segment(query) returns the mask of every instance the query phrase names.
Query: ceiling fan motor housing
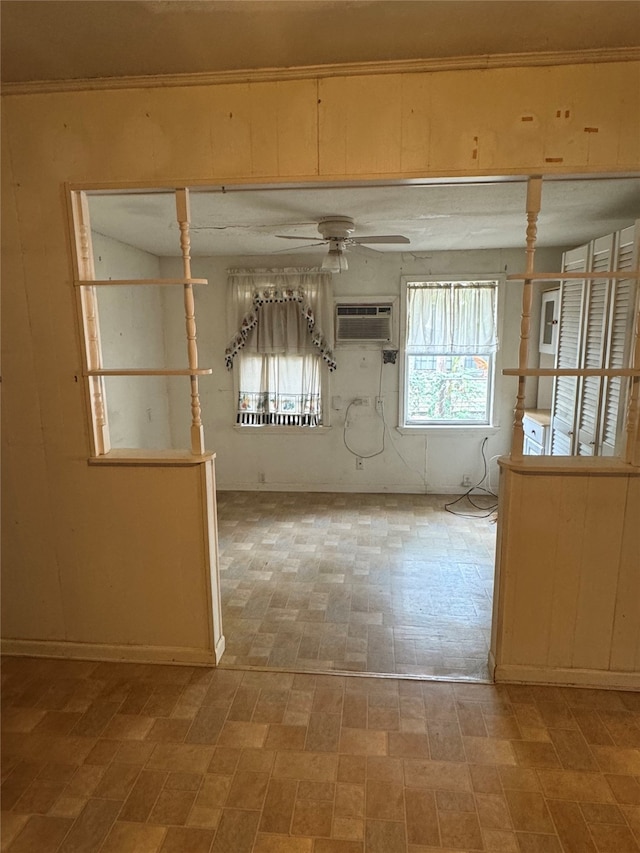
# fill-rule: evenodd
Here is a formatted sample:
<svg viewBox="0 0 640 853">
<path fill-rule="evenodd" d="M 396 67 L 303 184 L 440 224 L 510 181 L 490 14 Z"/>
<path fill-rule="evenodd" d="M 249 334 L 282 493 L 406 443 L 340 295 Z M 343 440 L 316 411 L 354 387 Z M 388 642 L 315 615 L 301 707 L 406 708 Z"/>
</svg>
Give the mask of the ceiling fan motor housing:
<svg viewBox="0 0 640 853">
<path fill-rule="evenodd" d="M 334 215 L 321 218 L 318 223 L 318 230 L 324 239 L 329 240 L 343 241 L 348 239 L 355 229 L 354 220 L 348 217 Z"/>
</svg>

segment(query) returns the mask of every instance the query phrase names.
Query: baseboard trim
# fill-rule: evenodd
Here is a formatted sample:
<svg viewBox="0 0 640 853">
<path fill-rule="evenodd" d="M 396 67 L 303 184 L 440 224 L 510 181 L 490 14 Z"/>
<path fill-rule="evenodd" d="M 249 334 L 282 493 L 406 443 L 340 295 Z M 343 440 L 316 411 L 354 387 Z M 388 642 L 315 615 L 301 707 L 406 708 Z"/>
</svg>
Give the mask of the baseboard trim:
<svg viewBox="0 0 640 853">
<path fill-rule="evenodd" d="M 331 483 L 320 483 L 314 482 L 313 484 L 305 483 L 267 483 L 263 484 L 233 483 L 218 484 L 217 488 L 219 492 L 231 491 L 295 492 L 316 493 L 344 493 L 361 494 L 365 493 L 378 494 L 420 494 L 431 493 L 431 489 L 427 492 L 424 485 L 409 485 L 405 484 L 391 485 L 370 484 L 366 485 Z M 435 494 L 449 494 L 454 492 L 435 492 Z"/>
<path fill-rule="evenodd" d="M 640 691 L 640 673 L 603 670 L 595 670 L 564 668 L 532 667 L 533 666 L 503 664 L 494 666 L 494 683 L 508 683 L 541 684 L 586 687 L 605 689 L 616 689 L 632 691 Z"/>
<path fill-rule="evenodd" d="M 223 634 L 218 641 L 215 648 L 215 660 L 216 664 L 219 664 L 226 647 L 226 642 L 225 637 Z"/>
<path fill-rule="evenodd" d="M 488 667 L 490 677 L 494 683 L 496 680 L 496 663 L 495 656 L 492 650 L 489 650 L 488 659 Z"/>
<path fill-rule="evenodd" d="M 321 493 L 380 494 L 421 494 L 449 496 L 454 495 L 462 495 L 468 492 L 468 489 L 450 485 L 425 486 L 424 484 L 366 484 L 315 483 L 231 483 L 217 484 L 218 492 L 233 491 L 288 492 Z M 487 494 L 479 490 L 473 490 L 472 494 L 482 496 Z"/>
<path fill-rule="evenodd" d="M 222 650 L 219 655 L 210 650 L 198 648 L 131 645 L 123 645 L 61 641 L 49 641 L 3 638 L 0 642 L 0 651 L 4 655 L 102 661 L 113 661 L 137 663 L 166 663 L 186 665 L 204 665 L 215 666 L 224 650 L 224 638 L 222 638 Z"/>
</svg>

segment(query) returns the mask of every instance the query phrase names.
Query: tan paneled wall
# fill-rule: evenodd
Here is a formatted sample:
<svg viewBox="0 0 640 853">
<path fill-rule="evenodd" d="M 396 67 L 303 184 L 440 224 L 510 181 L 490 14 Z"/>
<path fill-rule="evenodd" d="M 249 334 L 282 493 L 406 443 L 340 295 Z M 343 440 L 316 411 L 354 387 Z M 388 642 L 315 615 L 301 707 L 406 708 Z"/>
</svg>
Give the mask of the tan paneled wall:
<svg viewBox="0 0 640 853">
<path fill-rule="evenodd" d="M 86 461 L 89 451 L 64 185 L 219 183 L 391 179 L 446 175 L 619 172 L 635 169 L 640 162 L 640 113 L 637 109 L 639 63 L 623 62 L 593 65 L 378 75 L 311 80 L 5 96 L 3 132 L 3 481 L 3 632 L 8 639 L 95 644 L 127 644 L 132 656 L 145 647 L 184 649 L 184 657 L 210 654 L 200 615 L 188 626 L 179 625 L 181 616 L 201 611 L 203 494 L 191 469 L 88 468 Z M 215 450 L 215 435 L 208 435 L 208 446 Z"/>
<path fill-rule="evenodd" d="M 625 63 L 602 66 L 497 69 L 477 72 L 454 71 L 431 74 L 401 74 L 382 77 L 333 78 L 319 82 L 319 171 L 321 175 L 345 175 L 425 174 L 425 169 L 432 173 L 450 175 L 482 172 L 497 175 L 512 172 L 565 172 L 614 168 L 625 163 L 636 169 L 639 160 L 638 141 L 632 137 L 639 132 L 637 101 L 638 70 Z"/>
<path fill-rule="evenodd" d="M 501 473 L 500 503 L 493 642 L 497 680 L 556 682 L 640 688 L 640 471 L 615 474 L 605 472 L 578 470 L 572 473 L 532 472 L 514 462 L 505 464 Z"/>
</svg>

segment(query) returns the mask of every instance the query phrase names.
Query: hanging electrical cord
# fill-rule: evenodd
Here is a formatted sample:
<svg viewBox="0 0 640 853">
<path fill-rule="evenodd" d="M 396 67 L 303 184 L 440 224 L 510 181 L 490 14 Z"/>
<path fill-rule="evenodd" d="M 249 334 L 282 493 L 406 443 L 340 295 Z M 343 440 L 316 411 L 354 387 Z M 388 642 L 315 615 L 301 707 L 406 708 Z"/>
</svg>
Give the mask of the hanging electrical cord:
<svg viewBox="0 0 640 853">
<path fill-rule="evenodd" d="M 382 450 L 371 455 L 374 456 L 380 455 L 385 450 L 385 436 L 387 436 L 398 457 L 409 471 L 413 474 L 418 476 L 422 482 L 426 494 L 427 488 L 427 484 L 426 477 L 419 471 L 409 464 L 394 442 L 392 433 L 386 421 L 384 409 L 384 400 L 382 392 L 383 380 L 383 368 L 385 361 L 381 359 L 379 376 L 378 393 L 378 398 L 380 401 L 380 409 L 376 407 L 376 411 L 382 421 L 383 426 L 382 443 Z M 349 451 L 355 455 L 354 451 L 349 448 L 346 442 L 345 431 L 343 431 L 343 436 L 345 445 Z M 345 429 L 348 416 L 348 406 L 345 421 Z M 372 458 L 370 457 L 359 457 L 362 458 Z"/>
<path fill-rule="evenodd" d="M 482 478 L 457 499 L 444 505 L 445 510 L 455 515 L 470 518 L 488 518 L 496 512 L 498 506 L 497 502 L 487 506 L 481 506 L 474 502 L 471 495 L 474 490 L 479 490 L 492 497 L 497 499 L 497 495 L 490 489 L 481 485 L 486 481 L 491 486 L 487 461 L 484 450 L 488 438 L 484 437 L 481 447 L 481 452 L 484 469 Z M 475 509 L 481 511 L 474 513 L 466 513 L 451 509 L 465 499 Z"/>
<path fill-rule="evenodd" d="M 427 484 L 426 477 L 419 471 L 410 465 L 398 448 L 393 439 L 391 430 L 389 428 L 384 415 L 384 404 L 382 401 L 382 417 L 385 429 L 390 442 L 398 457 L 409 471 L 419 477 L 424 485 L 425 493 L 427 492 Z"/>
<path fill-rule="evenodd" d="M 353 455 L 362 459 L 369 459 L 381 455 L 385 449 L 385 430 L 384 419 L 382 418 L 383 427 L 382 432 L 382 445 L 379 451 L 369 454 L 363 454 L 353 450 L 349 445 L 347 441 L 347 434 L 349 414 L 351 407 L 355 405 L 355 401 L 352 401 L 347 407 L 345 415 L 345 420 L 343 430 L 343 443 L 347 450 Z M 378 412 L 376 407 L 376 414 L 380 417 L 382 417 L 379 412 Z"/>
</svg>

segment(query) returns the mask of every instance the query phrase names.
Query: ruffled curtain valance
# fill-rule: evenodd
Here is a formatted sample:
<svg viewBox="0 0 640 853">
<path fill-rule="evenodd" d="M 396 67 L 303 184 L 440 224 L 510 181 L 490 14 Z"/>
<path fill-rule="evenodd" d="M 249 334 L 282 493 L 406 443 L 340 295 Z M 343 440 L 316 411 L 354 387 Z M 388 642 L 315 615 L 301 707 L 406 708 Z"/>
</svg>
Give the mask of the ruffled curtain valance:
<svg viewBox="0 0 640 853">
<path fill-rule="evenodd" d="M 332 337 L 332 310 L 331 275 L 320 271 L 288 268 L 277 270 L 229 270 L 229 306 L 231 327 L 237 330 L 226 349 L 225 358 L 227 368 L 231 369 L 237 356 L 237 399 L 236 424 L 249 427 L 273 426 L 318 427 L 322 425 L 322 359 L 332 371 L 336 366 L 329 342 Z"/>
<path fill-rule="evenodd" d="M 331 329 L 331 275 L 317 271 L 288 269 L 275 271 L 271 270 L 229 271 L 229 286 L 231 298 L 231 311 L 236 331 L 225 351 L 225 362 L 228 370 L 232 368 L 234 359 L 241 350 L 264 355 L 294 354 L 299 355 L 317 352 L 332 372 L 336 367 L 335 359 L 324 329 Z"/>
</svg>

